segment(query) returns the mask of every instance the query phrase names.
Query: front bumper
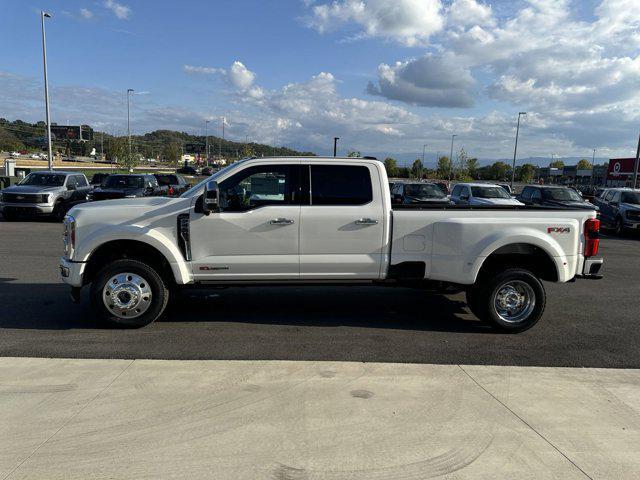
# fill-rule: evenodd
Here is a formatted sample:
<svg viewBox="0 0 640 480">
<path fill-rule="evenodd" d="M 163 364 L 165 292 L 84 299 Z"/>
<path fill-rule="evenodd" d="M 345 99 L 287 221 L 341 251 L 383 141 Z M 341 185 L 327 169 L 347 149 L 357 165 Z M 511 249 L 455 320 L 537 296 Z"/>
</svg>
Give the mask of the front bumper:
<svg viewBox="0 0 640 480">
<path fill-rule="evenodd" d="M 18 203 L 0 203 L 0 208 L 3 212 L 7 212 L 15 214 L 33 215 L 50 214 L 54 211 L 54 205 L 46 204 Z"/>
<path fill-rule="evenodd" d="M 83 274 L 86 266 L 86 262 L 74 262 L 62 257 L 60 259 L 59 265 L 62 281 L 73 287 L 82 287 L 83 283 Z"/>
</svg>

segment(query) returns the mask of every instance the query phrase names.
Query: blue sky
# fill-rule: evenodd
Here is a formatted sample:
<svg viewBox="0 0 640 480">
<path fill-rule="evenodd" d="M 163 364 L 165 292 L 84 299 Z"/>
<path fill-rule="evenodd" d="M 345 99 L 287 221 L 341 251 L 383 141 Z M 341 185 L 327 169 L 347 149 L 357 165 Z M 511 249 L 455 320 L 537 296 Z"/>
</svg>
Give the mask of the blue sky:
<svg viewBox="0 0 640 480">
<path fill-rule="evenodd" d="M 457 134 L 457 146 L 480 158 L 507 158 L 511 155 L 517 111 L 529 111 L 521 130 L 520 156 L 587 156 L 596 147 L 600 156 L 633 155 L 640 122 L 640 3 L 635 0 L 543 0 L 483 2 L 479 0 L 374 0 L 182 1 L 84 0 L 44 1 L 4 0 L 0 26 L 4 38 L 0 50 L 0 117 L 33 121 L 43 119 L 41 46 L 39 12 L 43 8 L 54 15 L 46 22 L 53 122 L 86 123 L 113 133 L 123 133 L 126 126 L 125 89 L 133 88 L 140 93 L 132 98 L 132 123 L 137 134 L 164 127 L 200 134 L 207 118 L 214 133 L 225 116 L 228 138 L 253 140 L 329 153 L 333 135 L 341 136 L 340 148 L 410 159 L 427 143 L 428 158 L 449 149 L 450 135 Z"/>
</svg>

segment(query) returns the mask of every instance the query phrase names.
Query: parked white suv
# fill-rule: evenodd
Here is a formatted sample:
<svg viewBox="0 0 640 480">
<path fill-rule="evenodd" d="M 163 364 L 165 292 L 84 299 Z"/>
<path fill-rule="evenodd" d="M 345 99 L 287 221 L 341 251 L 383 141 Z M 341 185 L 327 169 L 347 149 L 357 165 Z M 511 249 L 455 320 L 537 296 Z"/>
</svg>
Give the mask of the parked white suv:
<svg viewBox="0 0 640 480">
<path fill-rule="evenodd" d="M 476 206 L 495 205 L 501 205 L 522 206 L 524 204 L 512 197 L 501 185 L 484 183 L 459 183 L 454 186 L 451 195 L 451 200 L 455 203 L 461 205 L 472 205 Z"/>
<path fill-rule="evenodd" d="M 603 259 L 597 257 L 599 224 L 595 210 L 488 206 L 471 208 L 455 205 L 392 205 L 385 166 L 375 159 L 326 157 L 246 159 L 228 166 L 176 198 L 148 197 L 87 203 L 74 207 L 66 218 L 64 233 L 65 250 L 60 262 L 61 278 L 72 287 L 72 297 L 78 300 L 80 288 L 90 283 L 92 310 L 103 319 L 119 326 L 140 327 L 160 317 L 174 289 L 191 285 L 237 286 L 242 285 L 355 285 L 402 286 L 446 292 L 466 290 L 469 307 L 480 319 L 512 333 L 535 325 L 545 309 L 545 291 L 541 280 L 567 282 L 577 277 L 598 278 Z"/>
</svg>

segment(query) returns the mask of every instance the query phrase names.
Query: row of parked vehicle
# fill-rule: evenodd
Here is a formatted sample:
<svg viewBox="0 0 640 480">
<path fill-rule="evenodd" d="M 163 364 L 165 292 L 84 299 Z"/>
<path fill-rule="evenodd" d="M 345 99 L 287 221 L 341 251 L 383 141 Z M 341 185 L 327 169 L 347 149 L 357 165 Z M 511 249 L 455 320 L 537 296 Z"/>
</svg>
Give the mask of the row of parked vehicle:
<svg viewBox="0 0 640 480">
<path fill-rule="evenodd" d="M 180 175 L 169 173 L 143 174 L 117 174 L 95 173 L 90 182 L 83 173 L 56 170 L 33 172 L 17 184 L 0 191 L 0 204 L 5 220 L 13 220 L 20 216 L 49 215 L 61 221 L 71 207 L 81 202 L 121 198 L 133 198 L 155 196 L 179 196 L 190 188 L 190 184 Z"/>
<path fill-rule="evenodd" d="M 447 184 L 443 182 L 402 181 L 389 183 L 393 205 L 447 205 L 488 206 L 492 205 L 505 206 L 533 206 L 554 208 L 563 207 L 586 209 L 595 209 L 604 226 L 615 229 L 616 233 L 620 235 L 630 230 L 640 230 L 640 191 L 626 188 L 592 188 L 584 193 L 571 187 L 552 185 L 526 185 L 518 195 L 513 194 L 509 185 L 480 183 L 461 183 L 454 185 L 450 193 Z"/>
</svg>

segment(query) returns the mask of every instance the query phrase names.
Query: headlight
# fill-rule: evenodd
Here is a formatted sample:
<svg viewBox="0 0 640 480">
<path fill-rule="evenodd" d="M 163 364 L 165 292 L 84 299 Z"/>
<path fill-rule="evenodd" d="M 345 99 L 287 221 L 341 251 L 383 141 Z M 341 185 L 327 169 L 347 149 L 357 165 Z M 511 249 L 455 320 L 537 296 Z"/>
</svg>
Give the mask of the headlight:
<svg viewBox="0 0 640 480">
<path fill-rule="evenodd" d="M 41 203 L 49 203 L 50 199 L 50 195 L 48 194 L 44 194 L 42 195 L 41 196 Z"/>
<path fill-rule="evenodd" d="M 137 196 L 135 195 L 127 195 L 123 198 L 137 198 Z"/>
<path fill-rule="evenodd" d="M 66 215 L 63 222 L 63 235 L 64 257 L 70 259 L 73 257 L 75 247 L 76 233 L 76 222 L 74 217 L 70 215 Z"/>
</svg>

